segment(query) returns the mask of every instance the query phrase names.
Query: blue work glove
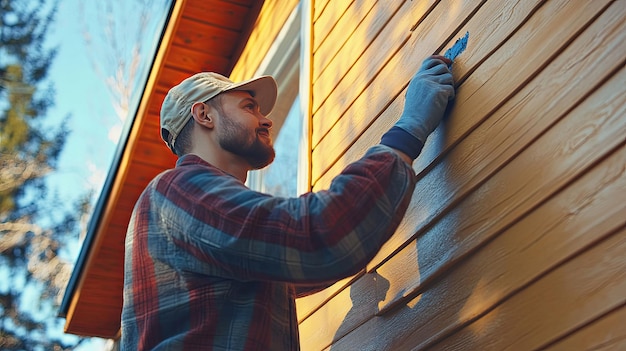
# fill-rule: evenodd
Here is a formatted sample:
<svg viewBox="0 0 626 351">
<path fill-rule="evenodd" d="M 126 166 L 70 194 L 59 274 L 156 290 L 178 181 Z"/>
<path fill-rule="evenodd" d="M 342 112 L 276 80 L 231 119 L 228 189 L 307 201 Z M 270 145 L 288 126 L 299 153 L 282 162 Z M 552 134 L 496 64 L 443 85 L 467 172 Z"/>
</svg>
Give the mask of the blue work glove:
<svg viewBox="0 0 626 351">
<path fill-rule="evenodd" d="M 423 63 L 420 69 L 410 81 L 405 97 L 405 104 L 403 112 L 396 124 L 383 136 L 381 143 L 397 149 L 405 153 L 414 159 L 418 156 L 427 138 L 436 128 L 440 122 L 446 110 L 447 104 L 455 97 L 454 82 L 453 77 L 448 65 L 451 61 L 441 56 L 429 56 Z"/>
</svg>

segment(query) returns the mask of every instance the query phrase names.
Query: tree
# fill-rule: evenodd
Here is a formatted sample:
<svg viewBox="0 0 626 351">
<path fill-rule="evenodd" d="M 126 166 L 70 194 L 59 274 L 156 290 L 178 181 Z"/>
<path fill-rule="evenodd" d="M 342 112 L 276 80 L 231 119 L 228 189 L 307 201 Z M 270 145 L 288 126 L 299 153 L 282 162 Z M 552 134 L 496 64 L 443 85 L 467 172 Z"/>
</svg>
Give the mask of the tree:
<svg viewBox="0 0 626 351">
<path fill-rule="evenodd" d="M 54 169 L 68 132 L 65 123 L 51 127 L 45 125 L 47 109 L 54 103 L 54 87 L 46 80 L 49 67 L 56 54 L 56 48 L 45 48 L 44 40 L 57 9 L 58 1 L 36 1 L 0 0 L 0 282 L 0 350 L 21 350 L 25 349 L 60 350 L 70 349 L 81 340 L 76 337 L 69 340 L 58 335 L 49 335 L 49 327 L 58 327 L 62 320 L 55 318 L 62 293 L 71 273 L 71 264 L 62 258 L 62 250 L 68 239 L 76 239 L 81 221 L 88 210 L 88 195 L 77 204 L 75 210 L 63 214 L 59 200 L 49 196 L 44 177 Z"/>
</svg>

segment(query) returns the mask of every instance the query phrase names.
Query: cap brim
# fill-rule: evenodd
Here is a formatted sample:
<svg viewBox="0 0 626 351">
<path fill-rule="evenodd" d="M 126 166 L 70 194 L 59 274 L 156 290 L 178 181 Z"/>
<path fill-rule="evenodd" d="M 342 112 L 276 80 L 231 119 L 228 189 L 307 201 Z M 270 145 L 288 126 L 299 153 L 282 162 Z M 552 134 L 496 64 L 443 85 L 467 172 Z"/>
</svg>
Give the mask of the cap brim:
<svg viewBox="0 0 626 351">
<path fill-rule="evenodd" d="M 264 116 L 268 115 L 273 110 L 277 96 L 277 84 L 273 77 L 269 76 L 261 76 L 235 84 L 226 90 L 224 91 L 232 91 L 236 90 L 241 91 L 250 91 L 253 96 L 257 101 L 259 105 L 260 111 Z"/>
</svg>

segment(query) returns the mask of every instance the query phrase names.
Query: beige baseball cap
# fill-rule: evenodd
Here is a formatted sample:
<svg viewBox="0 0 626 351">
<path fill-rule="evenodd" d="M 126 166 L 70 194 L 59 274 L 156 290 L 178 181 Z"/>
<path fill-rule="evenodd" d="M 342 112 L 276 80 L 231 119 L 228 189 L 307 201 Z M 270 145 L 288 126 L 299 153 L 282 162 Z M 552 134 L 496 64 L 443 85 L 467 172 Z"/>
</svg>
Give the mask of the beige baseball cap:
<svg viewBox="0 0 626 351">
<path fill-rule="evenodd" d="M 261 113 L 266 117 L 272 110 L 277 98 L 277 84 L 272 76 L 262 76 L 236 83 L 224 76 L 213 72 L 202 72 L 187 78 L 177 85 L 170 89 L 163 102 L 160 114 L 161 136 L 171 151 L 180 132 L 191 117 L 191 106 L 197 102 L 206 102 L 221 93 L 229 91 L 249 91 L 258 102 Z"/>
</svg>

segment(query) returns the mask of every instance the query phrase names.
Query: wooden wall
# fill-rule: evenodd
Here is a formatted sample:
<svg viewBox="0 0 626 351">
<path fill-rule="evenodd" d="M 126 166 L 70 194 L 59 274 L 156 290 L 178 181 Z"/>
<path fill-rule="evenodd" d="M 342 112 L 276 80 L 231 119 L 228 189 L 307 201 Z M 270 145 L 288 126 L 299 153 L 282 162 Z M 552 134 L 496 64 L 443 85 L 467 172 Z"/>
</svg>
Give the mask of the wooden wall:
<svg viewBox="0 0 626 351">
<path fill-rule="evenodd" d="M 262 7 L 247 44 L 245 46 L 239 59 L 235 65 L 231 74 L 230 79 L 236 82 L 253 78 L 256 72 L 285 23 L 292 12 L 299 2 L 298 0 L 265 0 Z"/>
<path fill-rule="evenodd" d="M 419 179 L 411 206 L 398 231 L 363 272 L 313 296 L 298 300 L 302 350 L 389 350 L 432 349 L 440 350 L 626 349 L 626 73 L 626 0 L 489 0 L 337 1 L 313 0 L 312 165 L 312 189 L 323 189 L 345 165 L 361 156 L 397 119 L 404 104 L 404 89 L 427 55 L 442 52 L 469 31 L 468 49 L 457 59 L 453 70 L 458 84 L 455 108 L 430 139 L 414 166 Z"/>
</svg>

